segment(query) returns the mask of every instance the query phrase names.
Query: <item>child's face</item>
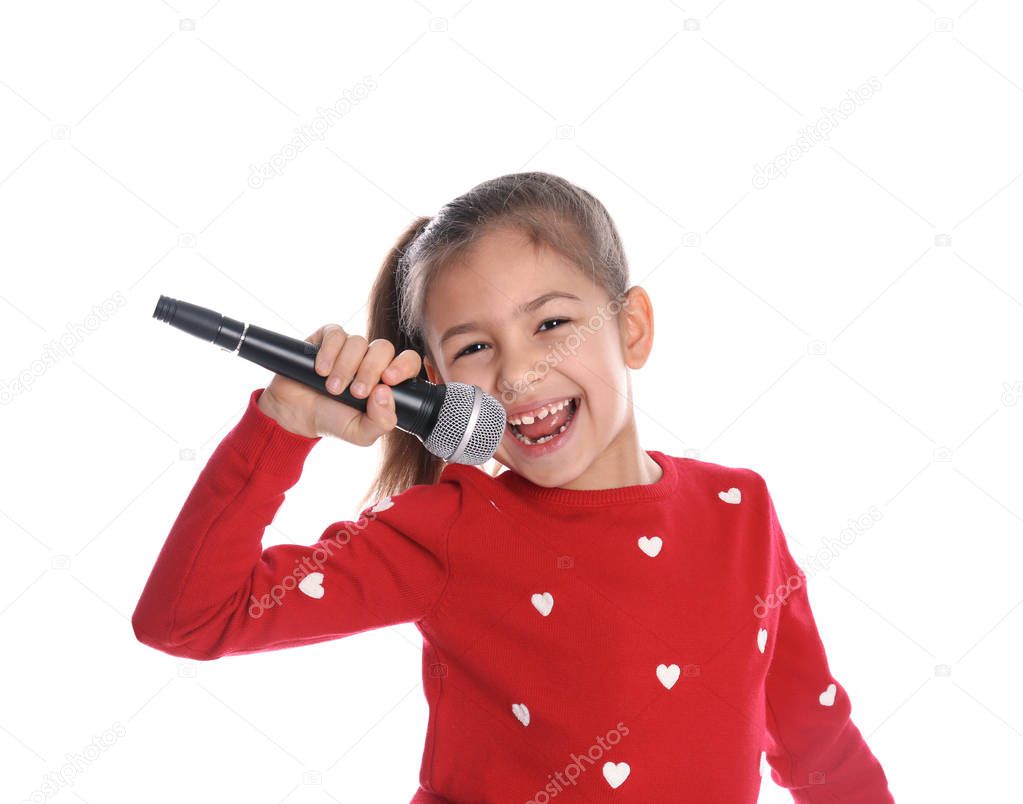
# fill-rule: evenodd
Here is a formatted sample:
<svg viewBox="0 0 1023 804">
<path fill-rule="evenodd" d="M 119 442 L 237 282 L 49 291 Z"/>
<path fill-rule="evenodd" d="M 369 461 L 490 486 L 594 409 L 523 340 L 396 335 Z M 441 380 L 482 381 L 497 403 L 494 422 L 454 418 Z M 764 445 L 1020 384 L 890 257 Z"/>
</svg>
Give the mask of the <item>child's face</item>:
<svg viewBox="0 0 1023 804">
<path fill-rule="evenodd" d="M 429 354 L 424 361 L 431 382 L 460 382 L 477 385 L 512 411 L 573 397 L 579 404 L 566 432 L 542 448 L 524 448 L 507 428 L 495 459 L 541 486 L 597 485 L 611 462 L 637 448 L 628 369 L 642 366 L 652 344 L 652 321 L 648 298 L 639 286 L 631 288 L 625 302 L 613 300 L 575 265 L 545 246 L 538 253 L 521 232 L 501 228 L 485 235 L 460 263 L 446 266 L 430 289 L 426 305 L 424 337 Z M 517 313 L 515 308 L 552 291 L 572 294 L 579 299 L 554 298 L 531 312 Z M 441 340 L 450 328 L 469 323 L 465 330 Z"/>
</svg>

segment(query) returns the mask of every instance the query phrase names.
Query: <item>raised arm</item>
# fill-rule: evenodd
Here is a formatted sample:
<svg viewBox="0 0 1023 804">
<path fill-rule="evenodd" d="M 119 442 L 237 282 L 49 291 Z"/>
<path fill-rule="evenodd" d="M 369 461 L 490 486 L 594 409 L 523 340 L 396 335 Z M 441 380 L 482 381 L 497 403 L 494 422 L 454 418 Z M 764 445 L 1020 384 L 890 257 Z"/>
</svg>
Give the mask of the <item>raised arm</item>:
<svg viewBox="0 0 1023 804">
<path fill-rule="evenodd" d="M 244 415 L 213 452 L 182 507 L 159 554 L 131 620 L 139 641 L 172 655 L 208 661 L 225 655 L 285 648 L 337 638 L 396 623 L 418 620 L 426 615 L 442 596 L 447 579 L 447 537 L 461 505 L 461 486 L 452 482 L 416 486 L 364 509 L 357 520 L 340 520 L 325 527 L 315 542 L 307 546 L 285 544 L 262 548 L 262 535 L 300 475 L 306 458 L 320 437 L 311 438 L 287 430 L 258 408 L 259 388 L 252 391 Z"/>
</svg>

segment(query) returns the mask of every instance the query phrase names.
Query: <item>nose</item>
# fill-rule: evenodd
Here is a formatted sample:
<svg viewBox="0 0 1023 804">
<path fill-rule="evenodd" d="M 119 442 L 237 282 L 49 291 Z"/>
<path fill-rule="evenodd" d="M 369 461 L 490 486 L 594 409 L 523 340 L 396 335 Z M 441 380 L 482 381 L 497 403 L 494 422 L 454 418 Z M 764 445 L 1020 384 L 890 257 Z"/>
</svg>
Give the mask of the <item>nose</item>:
<svg viewBox="0 0 1023 804">
<path fill-rule="evenodd" d="M 517 344 L 510 347 L 505 345 L 500 355 L 497 368 L 496 379 L 498 398 L 506 405 L 514 404 L 519 398 L 531 395 L 534 387 L 546 374 L 550 367 L 543 359 L 543 352 L 529 344 Z"/>
</svg>

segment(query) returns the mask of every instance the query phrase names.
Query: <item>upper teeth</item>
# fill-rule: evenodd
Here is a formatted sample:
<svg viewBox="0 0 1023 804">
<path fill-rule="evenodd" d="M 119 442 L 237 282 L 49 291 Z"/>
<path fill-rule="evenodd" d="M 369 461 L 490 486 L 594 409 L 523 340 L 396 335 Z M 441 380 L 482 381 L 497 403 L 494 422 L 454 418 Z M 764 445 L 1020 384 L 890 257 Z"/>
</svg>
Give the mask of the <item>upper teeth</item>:
<svg viewBox="0 0 1023 804">
<path fill-rule="evenodd" d="M 548 405 L 530 412 L 516 416 L 509 416 L 507 420 L 511 425 L 531 424 L 538 419 L 543 419 L 547 416 L 556 412 L 569 404 L 573 398 L 568 398 Z"/>
</svg>

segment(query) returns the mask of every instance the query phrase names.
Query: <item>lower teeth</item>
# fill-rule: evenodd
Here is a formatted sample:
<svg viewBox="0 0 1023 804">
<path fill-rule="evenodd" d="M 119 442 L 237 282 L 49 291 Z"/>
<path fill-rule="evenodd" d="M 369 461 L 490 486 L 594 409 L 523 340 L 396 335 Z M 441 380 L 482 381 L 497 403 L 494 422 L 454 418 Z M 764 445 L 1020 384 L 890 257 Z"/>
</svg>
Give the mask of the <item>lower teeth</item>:
<svg viewBox="0 0 1023 804">
<path fill-rule="evenodd" d="M 551 434 L 539 438 L 535 440 L 531 439 L 518 431 L 514 426 L 511 428 L 514 436 L 519 440 L 527 445 L 537 445 L 545 443 L 560 435 L 567 429 L 575 415 L 575 410 L 569 418 L 558 430 Z"/>
</svg>

